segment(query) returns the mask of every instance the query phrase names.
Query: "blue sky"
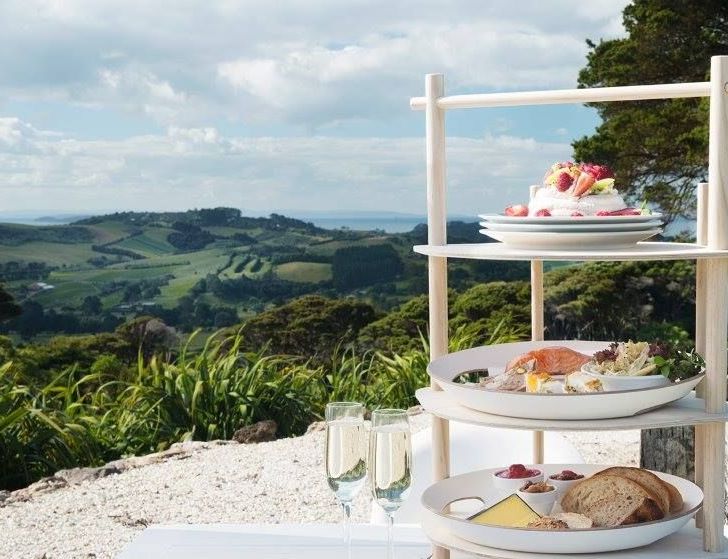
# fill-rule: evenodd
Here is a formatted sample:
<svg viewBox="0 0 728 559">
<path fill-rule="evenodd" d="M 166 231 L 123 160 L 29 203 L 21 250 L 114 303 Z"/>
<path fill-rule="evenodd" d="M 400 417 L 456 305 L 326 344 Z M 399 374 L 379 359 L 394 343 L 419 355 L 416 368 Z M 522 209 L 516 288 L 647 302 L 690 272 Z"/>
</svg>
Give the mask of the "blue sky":
<svg viewBox="0 0 728 559">
<path fill-rule="evenodd" d="M 623 1 L 455 0 L 280 0 L 274 1 L 0 0 L 0 211 L 105 212 L 119 210 L 173 210 L 220 205 L 238 206 L 248 213 L 346 210 L 424 212 L 424 114 L 408 110 L 408 97 L 422 95 L 425 72 L 444 72 L 447 93 L 457 93 L 574 87 L 586 53 L 585 39 L 620 37 Z M 466 214 L 497 210 L 507 203 L 523 199 L 551 161 L 569 158 L 571 139 L 591 132 L 599 120 L 590 108 L 563 106 L 448 112 L 448 202 L 451 213 Z"/>
</svg>

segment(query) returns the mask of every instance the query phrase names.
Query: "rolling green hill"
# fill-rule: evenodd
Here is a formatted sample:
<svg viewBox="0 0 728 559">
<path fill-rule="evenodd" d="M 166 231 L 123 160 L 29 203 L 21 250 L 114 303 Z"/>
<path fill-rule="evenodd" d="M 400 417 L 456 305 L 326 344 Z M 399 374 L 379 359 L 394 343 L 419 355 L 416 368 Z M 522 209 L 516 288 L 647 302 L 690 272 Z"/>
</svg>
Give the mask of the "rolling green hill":
<svg viewBox="0 0 728 559">
<path fill-rule="evenodd" d="M 387 234 L 377 231 L 326 230 L 306 222 L 274 214 L 267 218 L 246 218 L 236 209 L 217 208 L 213 209 L 163 213 L 130 212 L 87 218 L 69 225 L 32 226 L 0 224 L 0 279 L 19 302 L 48 319 L 35 319 L 41 330 L 67 331 L 73 323 L 74 331 L 99 330 L 102 316 L 106 325 L 141 314 L 154 314 L 184 330 L 200 327 L 226 326 L 232 319 L 245 317 L 304 294 L 317 293 L 333 296 L 351 296 L 368 301 L 381 309 L 387 309 L 426 289 L 425 259 L 413 253 L 411 246 L 425 241 L 425 231 L 421 226 L 405 234 Z M 460 262 L 451 267 L 451 286 L 466 287 L 485 280 L 524 278 L 528 270 L 517 264 Z M 451 228 L 457 241 L 482 241 L 475 224 L 453 223 Z M 30 262 L 41 263 L 41 270 L 28 268 Z M 21 328 L 11 322 L 5 329 Z"/>
</svg>

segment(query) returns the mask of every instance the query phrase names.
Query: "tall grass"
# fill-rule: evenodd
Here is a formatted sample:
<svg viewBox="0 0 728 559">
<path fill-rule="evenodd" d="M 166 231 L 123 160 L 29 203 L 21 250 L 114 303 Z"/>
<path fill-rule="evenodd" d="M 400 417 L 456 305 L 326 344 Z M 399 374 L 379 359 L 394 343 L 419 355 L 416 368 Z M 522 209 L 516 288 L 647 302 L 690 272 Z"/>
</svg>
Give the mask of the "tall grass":
<svg viewBox="0 0 728 559">
<path fill-rule="evenodd" d="M 0 488 L 20 487 L 61 468 L 79 465 L 94 465 L 120 456 L 162 450 L 179 441 L 192 440 L 230 439 L 237 428 L 265 419 L 275 419 L 283 436 L 301 434 L 311 422 L 322 417 L 325 404 L 333 400 L 363 401 L 370 409 L 381 407 L 408 407 L 415 404 L 415 390 L 429 383 L 427 372 L 429 349 L 423 336 L 421 350 L 391 355 L 380 352 L 359 353 L 353 348 L 338 347 L 327 364 L 314 364 L 300 357 L 249 353 L 241 350 L 241 334 L 228 337 L 216 334 L 207 338 L 202 349 L 193 351 L 192 338 L 174 359 L 154 357 L 145 362 L 140 355 L 133 375 L 120 374 L 112 381 L 98 373 L 84 375 L 72 366 L 41 387 L 30 380 L 40 375 L 24 377 L 9 362 L 0 367 Z M 451 351 L 485 343 L 501 343 L 519 338 L 524 333 L 501 326 L 484 341 L 475 329 L 463 327 L 456 330 L 451 339 Z"/>
</svg>

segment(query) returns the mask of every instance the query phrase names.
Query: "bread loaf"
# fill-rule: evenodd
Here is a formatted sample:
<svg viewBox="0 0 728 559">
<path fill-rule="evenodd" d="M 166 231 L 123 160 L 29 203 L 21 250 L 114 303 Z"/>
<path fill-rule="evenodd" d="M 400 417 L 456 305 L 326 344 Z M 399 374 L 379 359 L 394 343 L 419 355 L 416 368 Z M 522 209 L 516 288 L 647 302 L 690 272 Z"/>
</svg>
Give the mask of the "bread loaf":
<svg viewBox="0 0 728 559">
<path fill-rule="evenodd" d="M 654 494 L 639 483 L 626 477 L 606 474 L 601 474 L 586 479 L 572 486 L 561 499 L 561 506 L 564 511 L 582 514 L 592 519 L 595 527 L 612 527 L 662 519 L 665 515 Z"/>
<path fill-rule="evenodd" d="M 679 491 L 672 485 L 648 470 L 631 467 L 612 467 L 599 472 L 595 475 L 605 474 L 623 476 L 637 482 L 658 497 L 658 502 L 666 515 L 669 512 L 676 512 L 682 509 L 683 505 L 683 500 Z"/>
<path fill-rule="evenodd" d="M 611 475 L 625 477 L 638 483 L 650 493 L 652 497 L 658 504 L 665 515 L 670 511 L 670 498 L 669 493 L 662 480 L 650 471 L 638 468 L 626 467 L 612 467 L 596 473 L 595 476 L 604 475 Z"/>
</svg>

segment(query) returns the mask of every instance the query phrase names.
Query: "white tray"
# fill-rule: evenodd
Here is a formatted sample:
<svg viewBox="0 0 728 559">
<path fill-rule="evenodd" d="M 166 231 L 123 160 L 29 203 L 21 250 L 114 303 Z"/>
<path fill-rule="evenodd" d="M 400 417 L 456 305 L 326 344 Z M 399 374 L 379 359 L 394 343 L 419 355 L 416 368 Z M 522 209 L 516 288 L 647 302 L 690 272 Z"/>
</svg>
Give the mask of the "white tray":
<svg viewBox="0 0 728 559">
<path fill-rule="evenodd" d="M 503 372 L 506 363 L 515 357 L 534 349 L 552 346 L 563 346 L 589 355 L 607 347 L 610 342 L 576 341 L 543 341 L 539 342 L 521 342 L 479 347 L 449 354 L 430 363 L 427 372 L 447 393 L 456 402 L 466 407 L 490 414 L 529 419 L 574 420 L 606 419 L 632 416 L 660 407 L 685 397 L 703 379 L 703 374 L 663 387 L 623 391 L 576 394 L 542 394 L 488 390 L 472 384 L 463 384 L 452 381 L 462 373 L 488 368 L 491 375 Z"/>
<path fill-rule="evenodd" d="M 629 231 L 642 231 L 662 227 L 661 221 L 634 222 L 620 223 L 579 223 L 579 222 L 568 224 L 528 224 L 506 223 L 495 223 L 482 221 L 478 224 L 485 229 L 493 231 L 536 232 L 542 233 L 545 232 L 566 232 L 570 233 L 581 232 L 606 232 Z"/>
<path fill-rule="evenodd" d="M 639 242 L 650 238 L 662 232 L 662 228 L 653 228 L 641 231 L 593 232 L 551 232 L 495 231 L 488 229 L 480 229 L 480 233 L 499 241 L 513 248 L 530 249 L 536 248 L 553 249 L 594 249 L 605 250 L 632 246 Z"/>
<path fill-rule="evenodd" d="M 507 216 L 500 214 L 479 214 L 478 217 L 483 221 L 495 223 L 544 224 L 572 224 L 576 222 L 581 223 L 639 223 L 662 219 L 662 214 L 656 213 L 649 215 L 623 216 L 597 216 L 569 217 L 550 216 L 546 217 L 524 216 Z"/>
<path fill-rule="evenodd" d="M 441 512 L 447 505 L 457 500 L 479 498 L 487 507 L 502 499 L 503 495 L 495 491 L 492 484 L 492 474 L 503 468 L 494 468 L 460 475 L 437 482 L 425 490 L 421 498 L 425 519 L 422 526 L 432 525 L 447 530 L 454 535 L 474 544 L 515 551 L 562 554 L 585 553 L 597 553 L 635 548 L 648 545 L 679 530 L 689 522 L 702 505 L 703 494 L 699 487 L 688 480 L 659 472 L 653 472 L 675 486 L 680 492 L 685 502 L 682 510 L 661 520 L 614 528 L 595 528 L 583 530 L 549 531 L 520 528 L 507 528 L 490 525 L 482 525 Z M 564 464 L 560 465 L 537 465 L 531 466 L 542 470 L 546 476 L 568 468 L 587 476 L 610 466 L 603 465 Z"/>
</svg>

